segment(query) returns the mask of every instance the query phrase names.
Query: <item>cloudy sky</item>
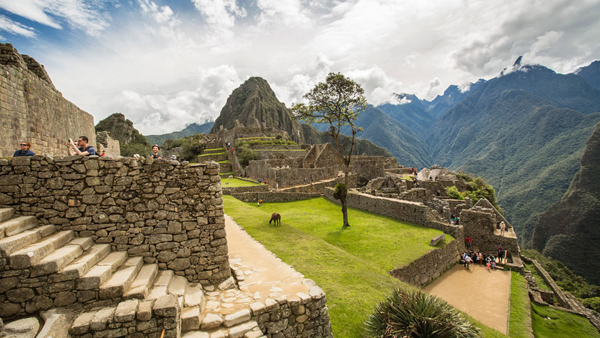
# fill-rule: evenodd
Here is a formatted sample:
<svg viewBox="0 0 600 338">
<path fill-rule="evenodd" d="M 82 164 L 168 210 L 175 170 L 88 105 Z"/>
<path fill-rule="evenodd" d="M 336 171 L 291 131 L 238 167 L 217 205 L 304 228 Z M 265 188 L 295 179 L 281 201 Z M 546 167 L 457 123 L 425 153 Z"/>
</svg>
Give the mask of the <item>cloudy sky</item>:
<svg viewBox="0 0 600 338">
<path fill-rule="evenodd" d="M 0 41 L 12 43 L 21 53 L 32 56 L 45 66 L 56 87 L 65 97 L 93 115 L 97 121 L 115 112 L 124 113 L 143 134 L 158 134 L 178 130 L 193 122 L 199 123 L 216 118 L 230 93 L 250 76 L 261 76 L 269 82 L 281 101 L 290 106 L 331 71 L 343 73 L 359 82 L 365 89 L 369 102 L 375 105 L 390 101 L 393 93 L 414 93 L 425 99 L 432 99 L 451 84 L 465 84 L 479 79 L 494 77 L 520 55 L 524 55 L 524 63 L 539 63 L 562 73 L 567 73 L 600 58 L 600 0 L 594 0 L 472 0 L 360 0 L 348 1 L 326 0 L 35 0 L 0 0 Z"/>
</svg>

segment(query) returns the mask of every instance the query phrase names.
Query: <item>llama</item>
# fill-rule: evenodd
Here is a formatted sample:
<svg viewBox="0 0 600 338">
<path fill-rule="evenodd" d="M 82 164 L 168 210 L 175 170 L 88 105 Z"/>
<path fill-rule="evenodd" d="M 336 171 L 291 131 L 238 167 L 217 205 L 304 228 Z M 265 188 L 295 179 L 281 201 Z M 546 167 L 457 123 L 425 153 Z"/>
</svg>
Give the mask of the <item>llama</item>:
<svg viewBox="0 0 600 338">
<path fill-rule="evenodd" d="M 274 222 L 274 226 L 281 226 L 281 215 L 277 213 L 273 213 L 269 222 L 270 225 L 273 220 Z"/>
</svg>

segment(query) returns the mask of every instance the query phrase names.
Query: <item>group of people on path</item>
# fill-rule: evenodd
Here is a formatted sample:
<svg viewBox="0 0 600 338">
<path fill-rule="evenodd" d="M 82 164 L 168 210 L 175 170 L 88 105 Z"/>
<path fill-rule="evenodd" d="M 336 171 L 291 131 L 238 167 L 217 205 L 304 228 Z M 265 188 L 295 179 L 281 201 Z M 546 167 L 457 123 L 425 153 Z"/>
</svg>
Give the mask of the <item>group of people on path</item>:
<svg viewBox="0 0 600 338">
<path fill-rule="evenodd" d="M 496 256 L 492 254 L 486 255 L 482 254 L 482 252 L 476 252 L 473 250 L 472 239 L 468 235 L 465 239 L 465 243 L 468 250 L 461 254 L 461 261 L 466 269 L 470 269 L 470 264 L 480 264 L 484 265 L 487 271 L 495 270 L 497 262 L 502 264 L 506 263 L 506 251 L 501 244 L 498 245 L 497 254 Z"/>
<path fill-rule="evenodd" d="M 452 212 L 450 219 L 450 223 L 454 225 L 459 225 L 460 223 L 460 219 L 457 215 L 456 217 Z"/>
</svg>

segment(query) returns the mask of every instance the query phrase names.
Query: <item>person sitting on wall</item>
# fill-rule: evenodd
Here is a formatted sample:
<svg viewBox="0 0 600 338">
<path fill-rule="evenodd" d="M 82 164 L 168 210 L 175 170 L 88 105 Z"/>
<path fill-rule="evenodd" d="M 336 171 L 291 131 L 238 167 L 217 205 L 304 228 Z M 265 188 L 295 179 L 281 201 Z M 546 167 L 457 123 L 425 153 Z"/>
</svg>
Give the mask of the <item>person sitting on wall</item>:
<svg viewBox="0 0 600 338">
<path fill-rule="evenodd" d="M 14 152 L 13 157 L 29 156 L 33 156 L 36 154 L 30 150 L 31 145 L 29 142 L 25 141 L 24 141 L 20 143 L 21 149 Z"/>
<path fill-rule="evenodd" d="M 160 148 L 159 145 L 156 144 L 152 146 L 152 153 L 148 155 L 149 158 L 158 159 L 162 159 L 163 157 L 159 152 Z"/>
<path fill-rule="evenodd" d="M 106 154 L 106 150 L 102 150 L 102 154 L 101 152 L 100 157 L 104 157 Z"/>
<path fill-rule="evenodd" d="M 78 144 L 76 145 L 70 137 L 67 144 L 69 156 L 79 155 L 86 156 L 97 155 L 96 151 L 94 147 L 88 144 L 89 140 L 87 136 L 80 136 L 78 139 Z"/>
</svg>

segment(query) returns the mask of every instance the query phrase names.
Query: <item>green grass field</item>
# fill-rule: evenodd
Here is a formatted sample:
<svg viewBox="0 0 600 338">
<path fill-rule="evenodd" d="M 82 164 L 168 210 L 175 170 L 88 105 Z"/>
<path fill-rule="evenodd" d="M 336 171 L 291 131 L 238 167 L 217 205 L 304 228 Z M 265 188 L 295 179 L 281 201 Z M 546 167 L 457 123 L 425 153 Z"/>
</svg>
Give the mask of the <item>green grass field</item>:
<svg viewBox="0 0 600 338">
<path fill-rule="evenodd" d="M 221 179 L 221 183 L 222 187 L 241 187 L 256 186 L 260 184 L 257 182 L 250 182 L 248 181 L 235 178 L 230 178 L 224 177 Z"/>
<path fill-rule="evenodd" d="M 218 152 L 220 153 L 211 153 L 198 155 L 198 157 L 202 157 L 216 155 L 224 155 L 227 153 L 223 152 Z"/>
<path fill-rule="evenodd" d="M 527 287 L 527 282 L 524 276 L 516 272 L 512 272 L 511 279 L 510 307 L 509 328 L 509 333 L 510 337 L 521 338 L 526 338 L 530 337 L 531 328 L 530 309 L 530 302 Z"/>
<path fill-rule="evenodd" d="M 561 311 L 548 307 L 532 304 L 532 324 L 535 338 L 568 337 L 600 338 L 600 333 L 590 324 L 588 320 L 584 317 Z"/>
<path fill-rule="evenodd" d="M 340 206 L 323 198 L 285 203 L 265 203 L 259 208 L 253 203 L 244 203 L 230 196 L 223 196 L 226 213 L 231 216 L 251 235 L 284 261 L 309 278 L 314 280 L 325 291 L 335 337 L 364 337 L 363 322 L 372 311 L 375 305 L 389 294 L 394 286 L 410 287 L 388 275 L 388 270 L 407 263 L 421 256 L 432 248 L 428 246 L 430 239 L 440 233 L 440 231 L 402 222 L 382 216 L 353 209 L 348 209 L 351 228 L 342 230 Z M 282 227 L 276 228 L 269 226 L 268 221 L 272 212 L 279 212 L 282 216 Z M 454 240 L 449 235 L 447 241 Z"/>
</svg>

